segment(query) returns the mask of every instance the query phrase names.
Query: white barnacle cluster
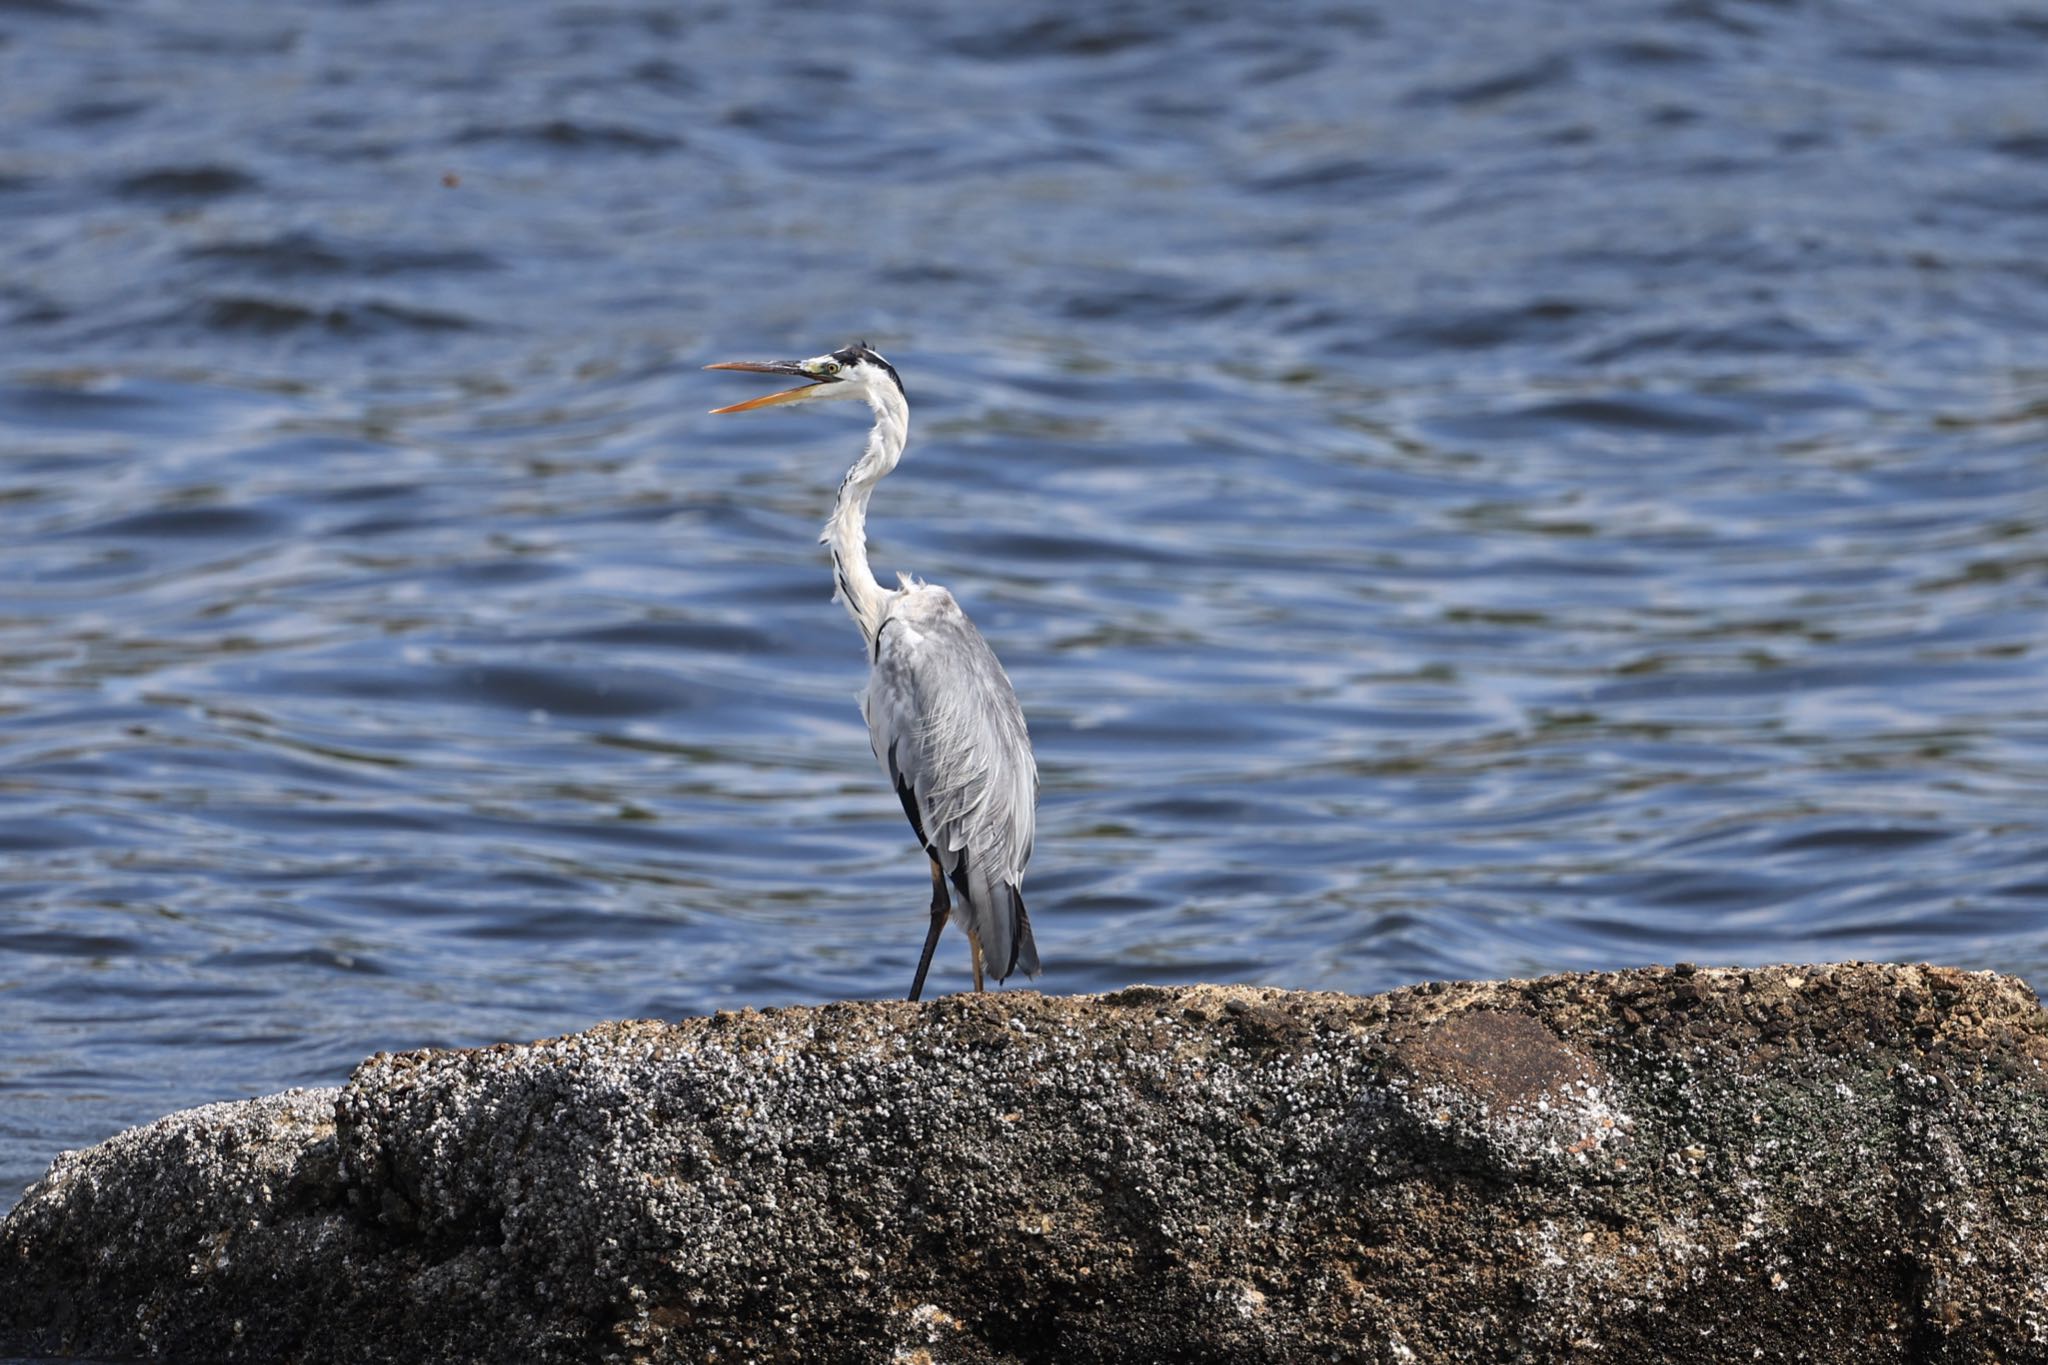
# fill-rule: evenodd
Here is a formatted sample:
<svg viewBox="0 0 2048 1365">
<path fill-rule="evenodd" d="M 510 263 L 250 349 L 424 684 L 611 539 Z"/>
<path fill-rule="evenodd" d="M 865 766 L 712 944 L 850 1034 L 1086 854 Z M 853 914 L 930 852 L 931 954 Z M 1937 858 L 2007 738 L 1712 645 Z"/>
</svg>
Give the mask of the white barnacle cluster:
<svg viewBox="0 0 2048 1365">
<path fill-rule="evenodd" d="M 1529 1174 L 1555 1167 L 1611 1178 L 1627 1176 L 1630 1160 L 1628 1145 L 1637 1122 L 1614 1098 L 1612 1087 L 1590 1079 L 1568 1078 L 1537 1094 L 1503 1101 L 1457 1083 L 1394 1076 L 1367 1094 L 1360 1111 L 1368 1134 L 1392 1121 L 1396 1136 L 1403 1132 L 1436 1137 L 1509 1174 Z"/>
</svg>

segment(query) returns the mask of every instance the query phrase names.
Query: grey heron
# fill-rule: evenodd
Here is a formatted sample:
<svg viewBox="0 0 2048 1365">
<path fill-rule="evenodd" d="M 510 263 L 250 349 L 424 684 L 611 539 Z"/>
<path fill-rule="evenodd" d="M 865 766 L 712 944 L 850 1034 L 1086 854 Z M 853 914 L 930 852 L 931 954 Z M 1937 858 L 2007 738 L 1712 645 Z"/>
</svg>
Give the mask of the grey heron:
<svg viewBox="0 0 2048 1365">
<path fill-rule="evenodd" d="M 896 467 L 907 444 L 909 408 L 895 367 L 862 342 L 831 353 L 802 361 L 726 362 L 705 367 L 795 377 L 803 384 L 712 411 L 728 414 L 787 404 L 857 399 L 866 401 L 875 419 L 864 450 L 844 476 L 820 542 L 829 548 L 835 580 L 834 600 L 843 604 L 861 630 L 872 671 L 860 701 L 874 749 L 931 864 L 932 886 L 929 928 L 908 1000 L 918 1001 L 938 939 L 949 915 L 969 938 L 976 992 L 982 991 L 984 967 L 999 983 L 1018 969 L 1035 979 L 1041 968 L 1020 886 L 1033 846 L 1038 777 L 1026 725 L 1012 685 L 988 644 L 945 588 L 899 573 L 899 587 L 887 588 L 871 572 L 865 542 L 866 511 L 875 485 Z"/>
</svg>

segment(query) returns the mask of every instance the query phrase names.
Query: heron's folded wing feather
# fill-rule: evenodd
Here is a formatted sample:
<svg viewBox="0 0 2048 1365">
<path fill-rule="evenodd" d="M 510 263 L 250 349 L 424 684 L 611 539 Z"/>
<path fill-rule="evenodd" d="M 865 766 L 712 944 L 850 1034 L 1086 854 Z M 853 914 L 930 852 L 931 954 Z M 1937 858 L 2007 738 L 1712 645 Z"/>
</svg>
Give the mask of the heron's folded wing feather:
<svg viewBox="0 0 2048 1365">
<path fill-rule="evenodd" d="M 862 702 L 876 755 L 917 813 L 913 823 L 970 902 L 976 932 L 999 978 L 1026 958 L 1029 929 L 1017 892 L 1032 850 L 1038 778 L 1024 719 L 1011 684 L 985 640 L 945 590 L 922 585 L 906 589 L 889 604 L 876 639 L 872 677 Z"/>
</svg>

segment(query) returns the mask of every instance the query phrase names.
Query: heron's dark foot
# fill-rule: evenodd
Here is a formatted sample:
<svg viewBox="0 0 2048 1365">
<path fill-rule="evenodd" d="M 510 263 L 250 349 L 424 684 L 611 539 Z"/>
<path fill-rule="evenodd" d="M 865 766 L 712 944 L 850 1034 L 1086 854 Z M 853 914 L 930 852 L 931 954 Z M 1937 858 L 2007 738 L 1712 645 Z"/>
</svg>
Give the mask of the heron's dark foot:
<svg viewBox="0 0 2048 1365">
<path fill-rule="evenodd" d="M 933 874 L 933 894 L 930 925 L 912 987 L 907 998 L 913 1003 L 919 1000 L 933 954 L 950 909 L 950 901 L 942 870 L 935 858 L 931 862 Z"/>
</svg>

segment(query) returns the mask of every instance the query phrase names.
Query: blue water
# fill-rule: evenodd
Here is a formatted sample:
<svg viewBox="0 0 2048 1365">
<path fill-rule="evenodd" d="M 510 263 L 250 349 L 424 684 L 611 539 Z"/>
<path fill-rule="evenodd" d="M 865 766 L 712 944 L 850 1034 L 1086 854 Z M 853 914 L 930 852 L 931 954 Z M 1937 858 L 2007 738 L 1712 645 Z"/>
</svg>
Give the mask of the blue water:
<svg viewBox="0 0 2048 1365">
<path fill-rule="evenodd" d="M 915 411 L 911 454 L 875 498 L 874 560 L 951 586 L 1006 662 L 1030 719 L 1045 783 L 1029 892 L 1051 992 L 1202 979 L 1338 989 L 1677 960 L 1924 959 L 2048 975 L 2048 17 L 2014 4 L 1332 5 L 672 6 L 0 3 L 0 1035 L 0 1205 L 61 1150 L 191 1103 L 336 1080 L 371 1050 L 547 1036 L 604 1019 L 902 993 L 925 928 L 926 873 L 852 704 L 865 666 L 813 538 L 864 429 L 857 410 L 704 417 L 760 387 L 699 366 L 872 342 L 902 370 Z M 966 949 L 947 937 L 935 988 L 966 985 Z"/>
</svg>

